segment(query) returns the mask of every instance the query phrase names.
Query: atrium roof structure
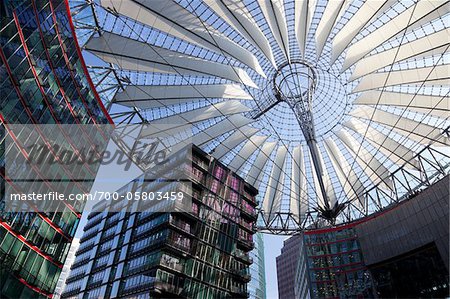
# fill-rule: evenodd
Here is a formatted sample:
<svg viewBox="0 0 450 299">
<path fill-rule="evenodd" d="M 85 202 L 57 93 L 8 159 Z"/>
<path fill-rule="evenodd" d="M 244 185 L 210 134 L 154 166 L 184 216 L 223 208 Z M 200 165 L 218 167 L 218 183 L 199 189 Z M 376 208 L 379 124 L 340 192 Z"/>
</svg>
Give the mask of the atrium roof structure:
<svg viewBox="0 0 450 299">
<path fill-rule="evenodd" d="M 449 171 L 449 118 L 450 8 L 449 1 L 437 0 L 410 1 L 314 0 L 100 0 L 96 1 L 73 1 L 71 5 L 78 25 L 78 32 L 88 56 L 96 55 L 98 61 L 90 69 L 112 117 L 118 124 L 163 122 L 174 125 L 173 133 L 193 135 L 193 141 L 238 173 L 259 190 L 261 229 L 275 233 L 290 233 L 322 223 L 333 224 L 351 221 L 379 211 L 404 199 L 410 194 L 425 187 Z M 192 126 L 188 133 L 180 122 Z"/>
</svg>

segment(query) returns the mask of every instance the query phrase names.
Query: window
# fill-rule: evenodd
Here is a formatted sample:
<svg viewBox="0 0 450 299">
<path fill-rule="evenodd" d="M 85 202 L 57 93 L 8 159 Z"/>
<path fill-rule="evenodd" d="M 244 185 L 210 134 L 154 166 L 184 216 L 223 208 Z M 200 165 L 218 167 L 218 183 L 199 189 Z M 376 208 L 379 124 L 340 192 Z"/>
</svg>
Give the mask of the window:
<svg viewBox="0 0 450 299">
<path fill-rule="evenodd" d="M 213 174 L 218 180 L 223 181 L 226 176 L 226 172 L 224 168 L 219 165 L 215 165 Z"/>
<path fill-rule="evenodd" d="M 239 192 L 240 188 L 239 190 L 240 185 L 240 181 L 237 177 L 233 176 L 232 175 L 230 186 L 231 188 Z"/>
<path fill-rule="evenodd" d="M 219 181 L 215 179 L 212 179 L 211 183 L 211 187 L 210 189 L 213 193 L 218 194 L 218 193 L 220 189 L 220 185 L 221 185 Z"/>
</svg>

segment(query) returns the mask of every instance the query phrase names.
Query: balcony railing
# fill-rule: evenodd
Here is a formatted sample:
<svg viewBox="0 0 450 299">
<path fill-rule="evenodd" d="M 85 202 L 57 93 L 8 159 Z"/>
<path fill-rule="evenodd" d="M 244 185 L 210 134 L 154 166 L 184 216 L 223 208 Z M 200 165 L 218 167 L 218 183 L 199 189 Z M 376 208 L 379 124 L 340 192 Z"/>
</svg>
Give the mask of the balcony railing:
<svg viewBox="0 0 450 299">
<path fill-rule="evenodd" d="M 151 281 L 144 282 L 139 284 L 126 286 L 126 285 L 123 286 L 120 291 L 121 295 L 126 295 L 135 292 L 144 291 L 149 289 L 155 284 L 154 279 L 153 277 Z"/>
<path fill-rule="evenodd" d="M 238 296 L 231 296 L 234 298 L 238 297 L 239 298 L 248 298 L 249 296 L 249 292 L 244 289 L 242 289 L 238 287 L 232 286 L 231 289 L 231 293 L 232 293 Z"/>
<path fill-rule="evenodd" d="M 162 292 L 170 293 L 173 294 L 180 295 L 183 289 L 181 287 L 165 282 L 155 282 L 154 284 L 154 288 Z"/>
<path fill-rule="evenodd" d="M 250 282 L 251 278 L 251 276 L 248 272 L 248 269 L 240 269 L 242 270 L 237 269 L 233 269 L 232 268 L 231 273 L 237 276 L 241 279 L 246 282 Z"/>
<path fill-rule="evenodd" d="M 252 264 L 253 263 L 253 259 L 250 257 L 249 257 L 248 253 L 246 253 L 240 250 L 236 250 L 233 255 L 238 259 L 241 259 L 239 260 L 243 261 L 248 264 Z"/>
<path fill-rule="evenodd" d="M 165 267 L 169 268 L 178 272 L 183 272 L 184 267 L 182 263 L 165 262 L 163 258 L 161 261 L 161 265 L 165 266 Z"/>
<path fill-rule="evenodd" d="M 245 239 L 241 237 L 239 237 L 238 240 L 243 246 L 244 244 L 244 247 L 250 250 L 253 250 L 255 246 L 254 242 L 250 240 Z"/>
<path fill-rule="evenodd" d="M 190 246 L 185 244 L 183 244 L 180 242 L 174 241 L 176 240 L 171 240 L 169 239 L 167 243 L 171 246 L 172 246 L 180 250 L 185 252 L 189 252 L 190 250 Z"/>
<path fill-rule="evenodd" d="M 256 220 L 257 218 L 257 216 L 256 209 L 252 207 L 243 205 L 241 210 L 243 215 L 245 215 L 250 218 Z"/>
<path fill-rule="evenodd" d="M 72 268 L 76 268 L 83 264 L 85 264 L 87 260 L 88 261 L 90 258 L 90 256 L 88 256 L 86 257 L 81 260 L 75 260 L 77 261 L 72 264 Z"/>
<path fill-rule="evenodd" d="M 84 234 L 83 236 L 80 240 L 80 242 L 83 242 L 98 234 L 99 230 L 95 230 L 93 231 L 88 234 Z"/>
<path fill-rule="evenodd" d="M 208 165 L 204 161 L 199 158 L 195 156 L 193 156 L 192 159 L 193 162 L 197 165 L 206 170 L 208 169 Z"/>
<path fill-rule="evenodd" d="M 174 220 L 176 219 L 171 218 L 169 222 L 172 225 L 188 233 L 191 233 L 191 228 L 190 224 L 179 220 Z"/>
<path fill-rule="evenodd" d="M 108 219 L 107 220 L 105 224 L 105 229 L 109 228 L 110 227 L 116 223 L 117 223 L 120 217 L 120 214 L 118 213 L 114 215 Z"/>
</svg>

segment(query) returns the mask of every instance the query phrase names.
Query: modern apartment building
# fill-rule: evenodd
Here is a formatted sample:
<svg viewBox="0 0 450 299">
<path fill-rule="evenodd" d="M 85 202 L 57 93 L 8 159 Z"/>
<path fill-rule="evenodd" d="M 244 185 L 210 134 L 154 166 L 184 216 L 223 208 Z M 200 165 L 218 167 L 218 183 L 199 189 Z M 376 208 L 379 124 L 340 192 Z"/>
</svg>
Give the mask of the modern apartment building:
<svg viewBox="0 0 450 299">
<path fill-rule="evenodd" d="M 93 178 L 97 170 L 96 166 L 79 165 L 78 167 L 68 167 L 56 165 L 45 175 L 37 168 L 33 168 L 28 174 L 30 178 L 30 189 L 23 190 L 20 183 L 10 176 L 21 161 L 28 159 L 30 152 L 24 145 L 27 140 L 26 134 L 19 134 L 11 128 L 17 124 L 29 125 L 39 137 L 38 142 L 49 144 L 45 134 L 41 136 L 36 126 L 46 124 L 52 125 L 55 134 L 67 136 L 61 144 L 75 152 L 82 146 L 88 146 L 106 139 L 101 132 L 95 129 L 88 134 L 90 138 L 80 140 L 64 131 L 63 125 L 92 125 L 92 127 L 110 123 L 109 117 L 104 109 L 89 77 L 78 45 L 67 2 L 62 0 L 40 1 L 11 1 L 7 0 L 0 3 L 0 95 L 0 195 L 0 298 L 48 298 L 52 296 L 77 227 L 83 206 L 82 202 L 74 203 L 60 202 L 58 207 L 53 211 L 38 209 L 31 204 L 25 203 L 21 205 L 21 212 L 9 209 L 5 202 L 5 194 L 8 189 L 18 193 L 28 192 L 43 193 L 56 189 L 78 194 L 88 192 L 92 183 L 88 180 L 83 182 L 83 178 Z M 49 145 L 45 150 L 49 156 L 55 154 Z M 63 183 L 52 180 L 54 177 L 65 178 Z M 7 144 L 6 140 L 13 141 Z"/>
<path fill-rule="evenodd" d="M 100 203 L 98 208 L 105 212 L 95 212 L 90 215 L 62 298 L 152 298 L 156 297 L 211 298 L 247 298 L 249 294 L 247 285 L 251 280 L 249 268 L 252 261 L 248 254 L 254 247 L 253 236 L 255 232 L 256 210 L 255 189 L 215 159 L 193 145 L 192 150 L 183 150 L 171 157 L 176 165 L 180 161 L 186 161 L 186 167 L 182 166 L 189 178 L 189 184 L 148 180 L 144 174 L 119 190 L 120 195 L 138 190 L 142 192 L 149 191 L 183 190 L 192 199 L 191 212 L 171 212 L 159 213 L 154 205 L 141 201 L 133 204 L 138 206 L 126 212 L 108 212 L 105 203 Z M 162 172 L 157 177 L 165 177 Z"/>
</svg>

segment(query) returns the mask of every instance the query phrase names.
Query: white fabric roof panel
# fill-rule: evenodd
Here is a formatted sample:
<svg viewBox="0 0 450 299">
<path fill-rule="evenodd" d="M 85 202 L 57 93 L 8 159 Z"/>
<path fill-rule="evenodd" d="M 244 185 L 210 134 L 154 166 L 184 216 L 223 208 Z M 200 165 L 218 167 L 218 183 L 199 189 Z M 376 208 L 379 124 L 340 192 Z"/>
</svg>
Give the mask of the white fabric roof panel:
<svg viewBox="0 0 450 299">
<path fill-rule="evenodd" d="M 174 74 L 179 73 L 183 75 L 207 75 L 219 77 L 254 87 L 258 87 L 243 69 L 209 61 L 159 47 L 154 46 L 109 32 L 105 32 L 99 37 L 91 38 L 85 48 L 104 60 L 113 64 L 117 64 L 123 69 L 148 72 L 155 72 L 170 73 Z"/>
<path fill-rule="evenodd" d="M 301 53 L 305 54 L 306 41 L 306 37 L 308 33 L 311 23 L 313 14 L 316 7 L 316 0 L 295 0 L 295 31 L 297 39 Z"/>
<path fill-rule="evenodd" d="M 354 137 L 344 130 L 341 130 L 335 133 L 339 138 L 346 146 L 353 157 L 361 167 L 374 184 L 382 183 L 387 189 L 393 189 L 392 182 L 389 177 L 390 172 L 388 170 L 378 159 L 363 146 L 360 146 L 360 144 Z"/>
<path fill-rule="evenodd" d="M 345 70 L 374 49 L 391 38 L 406 30 L 410 31 L 440 16 L 444 15 L 450 11 L 449 1 L 439 0 L 434 1 L 419 1 L 397 16 L 362 39 L 350 46 L 346 54 L 345 62 L 342 69 Z"/>
<path fill-rule="evenodd" d="M 264 136 L 254 135 L 249 138 L 249 139 L 230 163 L 228 166 L 231 169 L 235 171 L 239 171 L 240 169 L 245 163 L 250 156 L 254 154 L 257 149 L 267 140 L 268 136 Z"/>
<path fill-rule="evenodd" d="M 362 194 L 365 190 L 364 186 L 359 177 L 355 172 L 346 159 L 345 159 L 335 143 L 331 138 L 327 138 L 324 143 L 327 152 L 334 167 L 337 171 L 336 173 L 339 179 L 340 183 L 349 199 L 355 199 L 359 207 L 365 210 L 366 208 L 364 199 L 362 198 Z"/>
<path fill-rule="evenodd" d="M 279 211 L 281 203 L 281 197 L 283 190 L 282 186 L 284 181 L 284 177 L 283 166 L 285 162 L 287 153 L 287 148 L 283 145 L 279 145 L 272 168 L 271 173 L 269 179 L 268 186 L 266 190 L 262 205 L 265 213 L 269 212 L 269 214 L 272 214 L 272 211 Z"/>
<path fill-rule="evenodd" d="M 288 61 L 290 59 L 289 48 L 288 33 L 284 7 L 283 0 L 257 0 L 268 24 L 279 46 L 283 51 Z"/>
<path fill-rule="evenodd" d="M 111 0 L 101 0 L 103 6 L 114 8 L 119 13 L 145 24 L 179 38 L 219 53 L 226 52 L 231 56 L 247 65 L 262 75 L 265 76 L 256 58 L 249 52 L 239 46 L 219 32 L 179 5 L 175 1 L 169 0 L 164 1 L 144 0 L 139 0 L 135 1 L 129 0 L 123 0 L 119 1 Z"/>
<path fill-rule="evenodd" d="M 323 178 L 326 192 L 329 203 L 332 208 L 335 204 L 336 204 L 337 200 L 335 189 L 331 181 L 330 176 L 328 172 L 328 168 L 325 167 L 324 159 L 321 152 L 319 150 L 319 157 L 322 165 L 323 171 Z"/>
<path fill-rule="evenodd" d="M 427 143 L 431 140 L 437 141 L 450 146 L 449 140 L 442 133 L 440 129 L 435 127 L 406 118 L 395 114 L 380 110 L 376 110 L 372 107 L 364 106 L 360 106 L 351 112 L 351 115 L 357 117 L 374 121 L 387 126 L 392 127 L 401 134 L 405 135 L 414 140 L 421 143 Z"/>
<path fill-rule="evenodd" d="M 431 110 L 426 108 L 414 107 L 409 107 L 408 110 L 414 111 L 422 114 L 426 116 L 432 116 L 443 119 L 448 119 L 450 113 L 449 110 L 443 110 L 435 109 Z M 441 99 L 448 100 L 448 96 L 445 96 L 440 98 L 443 98 Z"/>
<path fill-rule="evenodd" d="M 351 77 L 350 80 L 354 80 L 397 62 L 414 57 L 417 59 L 442 53 L 448 50 L 450 29 L 443 29 L 439 31 L 409 42 L 405 42 L 398 46 L 376 54 L 368 56 L 358 61 Z"/>
<path fill-rule="evenodd" d="M 362 5 L 339 32 L 335 35 L 333 42 L 333 48 L 332 63 L 341 55 L 344 50 L 364 26 L 368 24 L 370 20 L 374 18 L 386 10 L 390 6 L 396 1 L 390 0 L 379 0 L 375 1 L 365 1 Z"/>
<path fill-rule="evenodd" d="M 277 143 L 275 142 L 266 142 L 261 148 L 257 156 L 246 177 L 246 181 L 250 184 L 256 186 L 254 187 L 258 189 L 261 182 L 260 180 L 264 174 L 263 171 L 264 168 Z"/>
<path fill-rule="evenodd" d="M 242 0 L 205 0 L 205 1 L 211 9 L 229 24 L 255 46 L 259 48 L 263 52 L 267 59 L 271 62 L 273 66 L 276 66 L 271 47 L 267 39 L 244 4 Z"/>
<path fill-rule="evenodd" d="M 291 179 L 290 194 L 291 198 L 290 205 L 290 209 L 294 215 L 304 215 L 309 208 L 309 204 L 307 198 L 307 183 L 305 173 L 305 167 L 302 146 L 298 146 L 293 149 L 292 154 L 292 168 Z"/>
<path fill-rule="evenodd" d="M 385 72 L 373 73 L 366 76 L 360 81 L 358 85 L 352 92 L 358 92 L 391 86 L 412 83 L 419 83 L 436 80 L 450 80 L 449 65 L 438 65 L 440 66 L 427 67 L 414 69 Z"/>
<path fill-rule="evenodd" d="M 163 118 L 157 119 L 151 122 L 151 124 L 158 125 L 172 125 L 174 130 L 173 133 L 174 134 L 184 127 L 191 126 L 191 124 L 213 118 L 223 116 L 231 115 L 241 113 L 242 109 L 249 109 L 238 101 L 232 101 L 222 102 L 218 103 L 213 106 L 209 106 L 189 111 L 182 113 L 176 114 Z"/>
<path fill-rule="evenodd" d="M 240 114 L 234 114 L 223 120 L 218 122 L 192 137 L 192 143 L 200 146 L 220 136 L 233 130 L 240 129 L 240 128 L 249 124 L 253 122 L 253 120 L 245 117 Z"/>
<path fill-rule="evenodd" d="M 384 91 L 376 90 L 361 93 L 354 103 L 360 105 L 382 105 L 403 107 L 416 108 L 422 108 L 426 110 L 442 110 L 446 112 L 450 111 L 450 98 L 447 96 L 441 96 L 425 95 L 405 93 Z"/>
<path fill-rule="evenodd" d="M 323 196 L 318 178 L 318 174 L 313 166 L 312 168 L 311 166 L 311 172 L 313 173 L 312 178 L 314 188 L 315 198 L 316 196 L 315 201 L 317 202 L 317 206 L 321 208 L 325 208 L 326 207 L 325 202 L 324 196 Z M 312 158 L 311 153 L 312 152 L 308 151 L 308 155 L 310 163 L 311 165 L 312 163 Z"/>
<path fill-rule="evenodd" d="M 157 86 L 147 85 L 132 85 L 126 86 L 124 91 L 116 93 L 114 97 L 115 101 L 123 105 L 132 107 L 135 106 L 143 109 L 147 109 L 185 103 L 195 100 L 203 100 L 207 98 L 242 99 L 251 100 L 252 98 L 242 87 L 236 84 L 219 84 L 215 85 L 161 85 Z"/>
<path fill-rule="evenodd" d="M 322 52 L 326 42 L 333 28 L 336 23 L 340 18 L 350 3 L 350 0 L 336 0 L 332 1 L 329 1 L 326 6 L 323 16 L 320 21 L 317 27 L 315 36 L 317 53 L 320 55 Z"/>
<path fill-rule="evenodd" d="M 378 149 L 386 156 L 395 163 L 401 165 L 406 163 L 406 167 L 412 168 L 416 168 L 416 170 L 420 170 L 420 166 L 417 160 L 413 159 L 416 153 L 389 137 L 376 130 L 372 127 L 361 121 L 356 119 L 352 119 L 342 124 L 346 127 L 356 132 L 362 136 L 365 136 L 365 139 L 369 141 L 372 145 Z"/>
<path fill-rule="evenodd" d="M 237 146 L 245 140 L 249 139 L 252 136 L 260 130 L 249 126 L 245 126 L 238 129 L 215 148 L 213 154 L 216 158 L 220 159 L 233 150 Z"/>
</svg>

